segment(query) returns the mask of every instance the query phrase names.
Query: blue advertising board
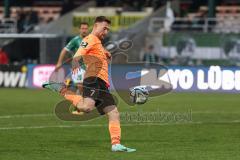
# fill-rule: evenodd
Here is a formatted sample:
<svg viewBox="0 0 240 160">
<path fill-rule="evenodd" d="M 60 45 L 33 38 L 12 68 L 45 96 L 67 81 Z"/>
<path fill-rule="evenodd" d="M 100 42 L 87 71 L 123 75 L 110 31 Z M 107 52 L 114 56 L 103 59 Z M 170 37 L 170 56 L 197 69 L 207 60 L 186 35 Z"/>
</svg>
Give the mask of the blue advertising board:
<svg viewBox="0 0 240 160">
<path fill-rule="evenodd" d="M 201 67 L 170 66 L 166 67 L 161 66 L 147 67 L 143 65 L 127 65 L 111 65 L 110 70 L 111 70 L 110 77 L 110 82 L 111 89 L 127 90 L 135 85 L 151 85 L 155 86 L 162 83 L 158 82 L 164 82 L 171 85 L 173 92 L 213 92 L 236 93 L 240 93 L 240 67 L 221 67 L 219 66 Z M 31 87 L 39 88 L 43 82 L 48 80 L 55 68 L 55 65 L 28 65 L 28 87 L 33 88 Z M 59 71 L 56 80 L 63 81 L 66 76 L 71 72 L 68 66 Z"/>
<path fill-rule="evenodd" d="M 144 77 L 147 79 L 149 79 L 148 84 L 141 83 L 142 81 L 138 84 L 143 85 L 155 85 L 158 83 L 155 81 L 160 81 L 170 83 L 173 91 L 178 92 L 217 92 L 240 93 L 240 67 L 222 67 L 218 66 L 202 67 L 196 67 L 174 66 L 170 66 L 162 68 L 161 67 L 157 69 L 156 68 L 135 66 L 126 66 L 122 67 L 118 66 L 118 68 L 113 69 L 114 71 L 111 78 L 115 80 L 121 79 L 120 75 L 121 77 L 122 70 L 126 70 L 126 75 L 130 75 L 127 73 L 132 72 L 131 76 L 135 78 Z M 129 89 L 122 87 L 126 86 L 126 81 L 119 81 L 116 83 L 113 82 L 115 88 L 120 89 Z M 117 67 L 113 65 L 112 68 Z M 153 73 L 156 76 L 152 76 Z M 132 71 L 135 70 L 135 72 Z"/>
</svg>

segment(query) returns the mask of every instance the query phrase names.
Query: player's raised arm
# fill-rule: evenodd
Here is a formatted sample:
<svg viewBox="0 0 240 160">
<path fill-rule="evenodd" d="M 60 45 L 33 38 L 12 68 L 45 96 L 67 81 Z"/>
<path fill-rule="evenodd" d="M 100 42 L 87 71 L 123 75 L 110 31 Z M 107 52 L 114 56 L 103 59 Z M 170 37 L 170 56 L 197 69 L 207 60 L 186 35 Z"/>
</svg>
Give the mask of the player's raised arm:
<svg viewBox="0 0 240 160">
<path fill-rule="evenodd" d="M 56 66 L 56 68 L 59 68 L 63 63 L 65 57 L 68 53 L 68 51 L 64 48 L 63 48 L 60 53 Z"/>
<path fill-rule="evenodd" d="M 90 36 L 88 36 L 84 38 L 79 47 L 73 58 L 73 59 L 80 60 L 81 58 L 81 56 L 88 54 L 96 43 L 97 43 L 95 39 L 94 39 Z"/>
<path fill-rule="evenodd" d="M 95 42 L 93 41 L 92 40 L 88 35 L 87 37 L 85 37 L 83 41 L 81 43 L 77 51 L 73 57 L 73 67 L 72 65 L 73 70 L 76 68 L 80 67 L 79 63 L 82 58 L 82 56 L 86 55 L 87 54 L 91 51 L 92 46 L 94 46 Z"/>
<path fill-rule="evenodd" d="M 82 39 L 88 35 L 88 24 L 86 22 L 82 22 L 79 27 L 79 32 L 80 34 L 71 39 L 66 46 L 62 49 L 58 59 L 58 61 L 56 65 L 57 68 L 61 66 L 63 64 L 64 60 L 64 59 L 68 54 L 68 57 L 73 57 L 74 53 L 75 54 L 79 47 L 81 42 L 82 42 Z"/>
<path fill-rule="evenodd" d="M 72 54 L 74 53 L 74 49 L 75 49 L 77 45 L 76 42 L 76 37 L 74 38 L 61 50 L 56 66 L 56 68 L 60 67 L 63 63 L 64 59 L 67 54 Z"/>
<path fill-rule="evenodd" d="M 79 62 L 82 56 L 82 53 L 80 52 L 82 52 L 80 48 L 78 50 L 73 57 L 72 62 L 72 69 L 74 74 L 75 71 L 74 70 L 80 67 Z"/>
<path fill-rule="evenodd" d="M 89 49 L 89 48 L 90 47 L 86 48 L 88 44 L 87 42 L 82 41 L 82 43 L 81 43 L 79 48 L 73 57 L 74 60 L 80 60 L 80 58 L 81 56 L 86 54 Z M 83 45 L 84 44 L 86 45 Z"/>
</svg>

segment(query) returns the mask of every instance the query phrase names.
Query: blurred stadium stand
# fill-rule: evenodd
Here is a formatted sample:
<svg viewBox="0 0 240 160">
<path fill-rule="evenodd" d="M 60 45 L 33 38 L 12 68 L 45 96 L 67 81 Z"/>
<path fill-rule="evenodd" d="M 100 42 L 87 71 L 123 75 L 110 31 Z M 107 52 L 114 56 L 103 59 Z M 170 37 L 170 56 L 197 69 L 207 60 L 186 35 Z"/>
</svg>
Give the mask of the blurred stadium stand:
<svg viewBox="0 0 240 160">
<path fill-rule="evenodd" d="M 0 21 L 0 33 L 16 33 L 17 31 L 17 23 L 16 19 L 8 18 L 1 18 Z"/>
<path fill-rule="evenodd" d="M 211 1 L 205 0 L 177 0 L 171 1 L 170 8 L 167 5 L 168 0 L 122 0 L 108 0 L 104 1 L 100 0 L 91 1 L 83 0 L 21 0 L 23 1 L 12 0 L 10 4 L 8 18 L 4 17 L 5 8 L 3 2 L 0 2 L 0 40 L 1 44 L 10 55 L 11 61 L 21 61 L 21 59 L 33 59 L 39 63 L 55 63 L 60 50 L 66 43 L 69 38 L 77 34 L 79 24 L 84 21 L 89 23 L 91 28 L 94 18 L 99 15 L 104 15 L 111 19 L 112 23 L 112 29 L 110 35 L 107 39 L 113 41 L 117 44 L 125 40 L 129 40 L 133 41 L 133 47 L 124 53 L 128 54 L 131 61 L 140 60 L 143 53 L 144 48 L 150 45 L 154 45 L 154 51 L 160 58 L 160 62 L 166 64 L 182 64 L 186 65 L 217 64 L 236 65 L 230 61 L 239 59 L 238 54 L 239 37 L 240 29 L 240 5 L 239 1 L 233 0 L 215 0 Z M 36 49 L 20 50 L 22 42 L 34 40 L 35 42 L 31 45 Z M 186 51 L 186 46 L 191 46 L 192 51 Z M 116 50 L 113 52 L 118 52 L 121 50 Z M 13 49 L 14 46 L 19 49 Z M 14 34 L 18 32 L 22 34 Z M 20 54 L 18 52 L 25 52 Z"/>
</svg>

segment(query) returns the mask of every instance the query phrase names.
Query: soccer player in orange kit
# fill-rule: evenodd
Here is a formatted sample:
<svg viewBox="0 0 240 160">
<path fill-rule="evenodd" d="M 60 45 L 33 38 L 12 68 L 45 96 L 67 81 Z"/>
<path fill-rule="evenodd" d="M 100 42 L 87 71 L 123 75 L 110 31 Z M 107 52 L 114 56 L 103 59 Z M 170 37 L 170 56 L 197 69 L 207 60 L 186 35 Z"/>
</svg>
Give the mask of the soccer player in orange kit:
<svg viewBox="0 0 240 160">
<path fill-rule="evenodd" d="M 113 97 L 108 88 L 110 84 L 108 76 L 108 63 L 111 56 L 109 52 L 105 50 L 101 42 L 108 33 L 110 28 L 111 21 L 103 16 L 98 16 L 95 20 L 92 32 L 87 36 L 83 40 L 78 50 L 74 56 L 73 61 L 77 62 L 83 59 L 83 62 L 86 66 L 86 71 L 84 76 L 83 85 L 83 95 L 72 95 L 72 102 L 77 108 L 79 110 L 86 113 L 90 112 L 96 108 L 99 113 L 107 115 L 109 120 L 109 129 L 111 140 L 112 147 L 111 150 L 115 152 L 133 152 L 137 150 L 123 146 L 120 142 L 121 136 L 120 115 Z M 73 75 L 75 70 L 76 70 L 78 65 L 73 68 Z"/>
</svg>

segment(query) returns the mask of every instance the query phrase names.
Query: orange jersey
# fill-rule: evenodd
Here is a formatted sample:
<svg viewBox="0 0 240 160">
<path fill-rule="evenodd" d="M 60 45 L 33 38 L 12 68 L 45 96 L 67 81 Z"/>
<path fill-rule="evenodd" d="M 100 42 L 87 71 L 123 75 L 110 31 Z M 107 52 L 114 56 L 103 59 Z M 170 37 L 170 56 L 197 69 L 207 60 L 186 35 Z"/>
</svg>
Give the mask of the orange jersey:
<svg viewBox="0 0 240 160">
<path fill-rule="evenodd" d="M 108 59 L 109 54 L 104 48 L 99 38 L 92 34 L 89 34 L 88 36 L 84 38 L 78 50 L 75 55 L 76 58 L 76 56 L 80 56 L 83 58 L 83 62 L 86 66 L 86 72 L 84 76 L 84 79 L 88 77 L 92 77 L 92 76 L 101 78 L 103 80 L 109 85 L 108 72 Z"/>
</svg>

